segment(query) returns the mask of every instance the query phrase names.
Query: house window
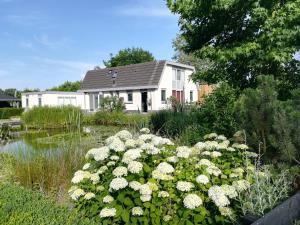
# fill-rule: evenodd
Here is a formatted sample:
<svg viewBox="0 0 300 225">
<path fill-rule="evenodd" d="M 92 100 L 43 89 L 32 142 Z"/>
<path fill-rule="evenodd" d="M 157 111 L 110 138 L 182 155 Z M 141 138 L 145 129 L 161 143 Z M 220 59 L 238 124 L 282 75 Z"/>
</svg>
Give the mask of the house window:
<svg viewBox="0 0 300 225">
<path fill-rule="evenodd" d="M 130 92 L 127 92 L 127 102 L 132 103 L 133 101 L 133 95 L 132 91 L 128 91 Z"/>
<path fill-rule="evenodd" d="M 42 96 L 40 95 L 38 95 L 38 106 L 41 107 L 42 105 Z"/>
<path fill-rule="evenodd" d="M 178 91 L 179 91 L 183 90 L 184 82 L 184 70 L 176 68 L 173 68 L 172 71 L 172 89 Z"/>
<path fill-rule="evenodd" d="M 29 106 L 29 97 L 30 96 L 26 95 L 26 108 L 30 107 Z"/>
<path fill-rule="evenodd" d="M 163 89 L 161 91 L 161 102 L 164 103 L 166 102 L 166 91 L 167 90 Z"/>
<path fill-rule="evenodd" d="M 193 102 L 193 91 L 190 91 L 190 102 Z"/>
</svg>

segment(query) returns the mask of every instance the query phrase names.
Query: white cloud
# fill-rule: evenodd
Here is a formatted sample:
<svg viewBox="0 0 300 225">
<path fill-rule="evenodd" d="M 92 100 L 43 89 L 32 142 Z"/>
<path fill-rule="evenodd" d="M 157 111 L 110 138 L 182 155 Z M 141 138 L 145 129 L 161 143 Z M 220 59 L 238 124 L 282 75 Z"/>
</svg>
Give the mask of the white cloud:
<svg viewBox="0 0 300 225">
<path fill-rule="evenodd" d="M 34 41 L 41 45 L 52 48 L 56 48 L 65 46 L 66 45 L 70 42 L 70 40 L 64 37 L 63 38 L 55 39 L 50 39 L 48 35 L 46 34 L 41 34 L 43 35 L 34 36 Z"/>
</svg>

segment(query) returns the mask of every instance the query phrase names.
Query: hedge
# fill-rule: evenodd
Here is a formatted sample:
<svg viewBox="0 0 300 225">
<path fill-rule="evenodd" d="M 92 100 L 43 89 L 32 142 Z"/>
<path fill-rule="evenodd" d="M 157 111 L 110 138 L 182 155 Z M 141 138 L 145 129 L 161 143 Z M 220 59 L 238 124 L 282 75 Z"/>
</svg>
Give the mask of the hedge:
<svg viewBox="0 0 300 225">
<path fill-rule="evenodd" d="M 94 225 L 94 222 L 86 218 L 81 218 L 74 210 L 70 210 L 64 206 L 60 206 L 56 205 L 54 201 L 50 199 L 45 197 L 40 193 L 29 190 L 22 187 L 10 184 L 0 184 L 0 225 L 27 225 L 34 224 L 43 225 L 41 224 L 54 225 L 60 224 L 69 225 Z"/>
<path fill-rule="evenodd" d="M 22 108 L 0 108 L 0 119 L 8 119 L 13 116 L 19 116 L 23 113 L 24 109 Z"/>
</svg>

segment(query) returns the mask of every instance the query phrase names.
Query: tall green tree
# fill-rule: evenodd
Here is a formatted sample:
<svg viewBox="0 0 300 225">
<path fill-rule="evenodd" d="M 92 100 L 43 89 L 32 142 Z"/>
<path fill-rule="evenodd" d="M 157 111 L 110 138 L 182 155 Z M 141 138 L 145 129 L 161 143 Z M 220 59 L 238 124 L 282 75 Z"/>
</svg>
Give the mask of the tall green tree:
<svg viewBox="0 0 300 225">
<path fill-rule="evenodd" d="M 300 0 L 223 0 L 218 1 L 196 0 L 167 0 L 168 7 L 175 13 L 178 13 L 180 17 L 179 22 L 182 34 L 186 42 L 184 49 L 187 53 L 195 53 L 199 58 L 208 59 L 214 64 L 206 70 L 198 71 L 194 78 L 197 80 L 204 80 L 210 83 L 216 83 L 220 81 L 226 81 L 235 86 L 241 89 L 257 86 L 257 77 L 260 75 L 273 75 L 278 82 L 277 86 L 281 98 L 284 99 L 290 97 L 290 90 L 299 87 L 300 83 L 299 68 L 300 70 L 299 62 L 294 57 L 295 53 L 300 49 Z"/>
<path fill-rule="evenodd" d="M 114 57 L 111 53 L 109 60 L 103 62 L 106 67 L 112 67 L 128 65 L 132 64 L 136 64 L 140 63 L 154 61 L 155 59 L 151 52 L 145 50 L 141 48 L 137 48 L 133 47 L 134 48 L 128 48 L 120 50 Z"/>
<path fill-rule="evenodd" d="M 81 81 L 69 82 L 71 81 L 67 81 L 62 84 L 56 87 L 54 87 L 48 90 L 53 91 L 76 91 L 80 89 Z"/>
</svg>

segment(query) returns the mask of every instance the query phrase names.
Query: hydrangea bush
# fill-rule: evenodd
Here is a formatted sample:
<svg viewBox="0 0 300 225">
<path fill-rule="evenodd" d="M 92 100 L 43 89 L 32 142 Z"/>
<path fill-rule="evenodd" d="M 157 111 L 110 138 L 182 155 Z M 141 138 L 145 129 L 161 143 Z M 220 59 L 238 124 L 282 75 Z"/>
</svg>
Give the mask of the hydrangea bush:
<svg viewBox="0 0 300 225">
<path fill-rule="evenodd" d="M 134 136 L 129 132 L 125 130 L 119 132 L 105 141 L 105 146 L 89 150 L 86 155 L 87 162 L 82 169 L 76 172 L 72 180 L 73 185 L 69 191 L 70 196 L 74 201 L 77 208 L 81 210 L 89 217 L 96 217 L 103 224 L 230 224 L 235 217 L 237 196 L 248 188 L 251 182 L 251 174 L 254 169 L 252 161 L 256 154 L 248 151 L 247 145 L 236 143 L 231 144 L 225 136 L 213 133 L 205 136 L 205 141 L 197 143 L 194 147 L 180 146 L 175 146 L 171 140 L 151 134 L 149 129 L 143 128 L 139 136 Z"/>
</svg>

